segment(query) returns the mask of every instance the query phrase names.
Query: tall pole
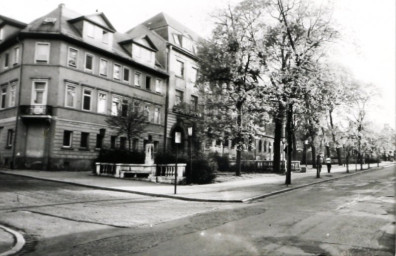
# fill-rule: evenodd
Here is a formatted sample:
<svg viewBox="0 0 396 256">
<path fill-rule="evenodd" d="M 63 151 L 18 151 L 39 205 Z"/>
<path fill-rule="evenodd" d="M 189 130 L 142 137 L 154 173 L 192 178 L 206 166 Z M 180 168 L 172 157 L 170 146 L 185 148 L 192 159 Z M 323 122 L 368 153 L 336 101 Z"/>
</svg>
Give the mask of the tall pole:
<svg viewBox="0 0 396 256">
<path fill-rule="evenodd" d="M 178 167 L 177 169 L 178 159 L 178 145 L 176 142 L 176 156 L 175 171 L 174 187 L 174 194 L 177 194 L 177 183 L 178 169 L 177 171 Z"/>
<path fill-rule="evenodd" d="M 188 184 L 191 184 L 192 178 L 192 137 L 193 127 L 188 127 L 188 131 L 190 148 L 190 165 L 188 179 Z"/>
<path fill-rule="evenodd" d="M 176 153 L 176 157 L 175 172 L 174 189 L 174 194 L 178 193 L 177 192 L 177 182 L 178 170 L 177 166 L 178 162 L 178 146 L 181 142 L 181 132 L 175 132 L 175 137 Z"/>
</svg>

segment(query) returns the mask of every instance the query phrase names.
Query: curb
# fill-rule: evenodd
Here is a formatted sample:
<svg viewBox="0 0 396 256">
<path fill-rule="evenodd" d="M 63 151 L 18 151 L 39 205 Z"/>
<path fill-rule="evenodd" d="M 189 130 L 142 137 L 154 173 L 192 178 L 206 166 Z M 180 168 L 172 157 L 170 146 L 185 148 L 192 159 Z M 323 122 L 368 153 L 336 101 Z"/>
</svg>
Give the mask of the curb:
<svg viewBox="0 0 396 256">
<path fill-rule="evenodd" d="M 381 166 L 379 167 L 371 167 L 370 169 L 362 170 L 357 171 L 353 173 L 345 173 L 346 175 L 341 176 L 328 179 L 324 180 L 322 180 L 310 183 L 297 186 L 292 188 L 288 188 L 280 190 L 265 194 L 245 199 L 242 200 L 243 203 L 248 203 L 253 201 L 256 200 L 268 197 L 275 195 L 284 193 L 309 186 L 318 184 L 332 181 L 344 178 L 347 178 L 355 175 L 359 175 L 368 172 L 382 169 L 389 166 Z"/>
<path fill-rule="evenodd" d="M 110 191 L 118 192 L 135 194 L 148 196 L 166 198 L 182 200 L 187 201 L 206 202 L 229 203 L 241 203 L 244 201 L 242 200 L 234 200 L 212 199 L 206 199 L 192 198 L 180 196 L 158 194 L 138 191 L 118 189 L 116 188 L 111 188 L 99 186 L 83 184 L 74 182 L 57 180 L 45 178 L 36 177 L 22 174 L 12 173 L 7 173 L 0 171 L 1 174 L 7 175 L 27 177 L 33 179 L 60 183 L 78 186 L 83 187 L 103 190 Z"/>
<path fill-rule="evenodd" d="M 305 184 L 290 188 L 288 188 L 245 199 L 237 200 L 210 199 L 192 198 L 174 195 L 167 195 L 150 193 L 146 192 L 127 190 L 97 186 L 93 185 L 89 185 L 67 181 L 56 180 L 45 178 L 35 177 L 27 175 L 20 174 L 14 173 L 5 173 L 0 171 L 0 173 L 7 175 L 20 176 L 27 177 L 38 180 L 55 182 L 89 188 L 98 189 L 110 191 L 135 194 L 156 197 L 167 198 L 187 201 L 204 202 L 229 203 L 249 203 L 256 200 L 291 191 L 313 185 L 321 183 L 328 182 L 360 174 L 375 170 L 382 169 L 386 167 L 394 165 L 392 164 L 387 166 L 373 167 L 369 169 L 364 170 L 360 170 L 356 172 L 324 180 L 317 181 Z"/>
<path fill-rule="evenodd" d="M 6 227 L 2 225 L 0 225 L 0 229 L 2 229 L 9 233 L 13 235 L 14 239 L 16 240 L 14 246 L 9 250 L 3 253 L 0 253 L 0 256 L 6 256 L 15 254 L 21 250 L 25 244 L 26 243 L 24 237 L 18 232 Z"/>
</svg>

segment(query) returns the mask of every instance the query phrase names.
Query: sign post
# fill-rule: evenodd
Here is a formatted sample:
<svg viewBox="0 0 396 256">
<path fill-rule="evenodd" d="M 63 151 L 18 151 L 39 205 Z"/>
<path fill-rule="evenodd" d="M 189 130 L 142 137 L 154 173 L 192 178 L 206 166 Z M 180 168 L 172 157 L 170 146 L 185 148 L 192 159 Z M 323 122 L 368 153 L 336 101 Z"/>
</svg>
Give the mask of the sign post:
<svg viewBox="0 0 396 256">
<path fill-rule="evenodd" d="M 176 151 L 176 155 L 175 172 L 174 189 L 174 194 L 177 194 L 177 184 L 178 168 L 177 166 L 178 162 L 178 144 L 182 143 L 181 142 L 181 132 L 175 132 L 175 137 Z"/>
</svg>

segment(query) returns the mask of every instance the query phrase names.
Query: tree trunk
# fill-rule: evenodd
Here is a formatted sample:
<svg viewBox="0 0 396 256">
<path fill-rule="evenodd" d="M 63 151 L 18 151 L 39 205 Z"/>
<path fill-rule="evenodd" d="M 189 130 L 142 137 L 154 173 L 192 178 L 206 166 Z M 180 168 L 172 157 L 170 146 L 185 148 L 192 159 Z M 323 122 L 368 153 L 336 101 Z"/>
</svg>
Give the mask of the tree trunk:
<svg viewBox="0 0 396 256">
<path fill-rule="evenodd" d="M 337 142 L 334 130 L 334 126 L 332 114 L 333 113 L 333 109 L 330 109 L 329 112 L 330 124 L 332 133 L 332 137 L 333 141 L 336 146 L 337 156 L 339 166 L 340 165 L 342 165 L 341 149 L 338 146 L 338 142 Z"/>
<path fill-rule="evenodd" d="M 286 125 L 287 139 L 287 162 L 286 179 L 285 184 L 287 185 L 291 184 L 291 169 L 292 165 L 291 164 L 292 158 L 293 138 L 293 130 L 292 126 L 293 118 L 293 104 L 289 104 L 288 106 L 287 113 Z"/>
<path fill-rule="evenodd" d="M 311 151 L 312 155 L 312 167 L 315 168 L 316 168 L 316 149 L 314 145 L 315 144 L 312 144 L 311 149 L 312 153 Z"/>
<path fill-rule="evenodd" d="M 292 160 L 297 160 L 297 145 L 296 141 L 297 141 L 295 133 L 293 132 L 292 135 Z M 294 131 L 294 124 L 292 128 L 293 130 Z"/>
<path fill-rule="evenodd" d="M 279 108 L 275 118 L 275 122 L 274 141 L 274 146 L 273 151 L 274 155 L 273 162 L 273 170 L 276 174 L 281 172 L 281 167 L 280 163 L 281 159 L 281 142 L 282 136 L 283 130 L 282 132 L 283 126 L 283 108 L 279 103 Z"/>
<path fill-rule="evenodd" d="M 243 138 L 242 137 L 242 105 L 243 104 L 239 103 L 237 105 L 237 110 L 238 114 L 237 119 L 238 133 L 237 137 L 236 160 L 236 166 L 237 164 L 236 172 L 236 176 L 241 176 L 241 154 L 242 150 L 241 143 Z"/>
</svg>

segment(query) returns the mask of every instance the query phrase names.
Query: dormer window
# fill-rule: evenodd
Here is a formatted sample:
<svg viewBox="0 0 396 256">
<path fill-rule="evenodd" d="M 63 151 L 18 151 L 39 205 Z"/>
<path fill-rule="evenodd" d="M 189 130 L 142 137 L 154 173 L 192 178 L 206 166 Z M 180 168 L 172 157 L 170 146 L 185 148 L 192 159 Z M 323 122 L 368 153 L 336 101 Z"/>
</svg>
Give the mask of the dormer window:
<svg viewBox="0 0 396 256">
<path fill-rule="evenodd" d="M 147 49 L 136 44 L 133 44 L 132 49 L 132 56 L 135 60 L 146 63 L 147 64 L 154 65 L 154 52 L 151 51 Z"/>
<path fill-rule="evenodd" d="M 92 37 L 90 38 L 94 38 L 94 25 L 88 22 L 86 22 L 85 25 L 85 27 L 87 31 L 87 36 Z"/>
<path fill-rule="evenodd" d="M 102 42 L 106 44 L 110 43 L 109 42 L 109 33 L 107 31 L 103 30 L 102 33 Z"/>
</svg>

